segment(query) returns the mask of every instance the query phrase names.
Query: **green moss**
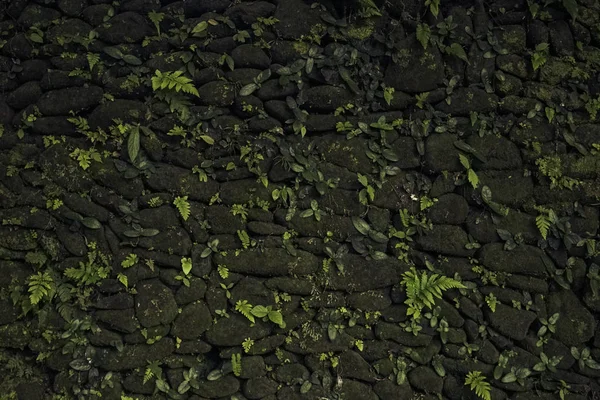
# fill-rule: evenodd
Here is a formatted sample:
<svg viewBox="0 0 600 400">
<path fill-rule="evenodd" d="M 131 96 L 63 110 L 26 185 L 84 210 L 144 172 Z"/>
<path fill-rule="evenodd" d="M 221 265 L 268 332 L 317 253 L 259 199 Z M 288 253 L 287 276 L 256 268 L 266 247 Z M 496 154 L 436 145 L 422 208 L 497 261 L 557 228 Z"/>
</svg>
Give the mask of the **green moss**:
<svg viewBox="0 0 600 400">
<path fill-rule="evenodd" d="M 297 40 L 299 41 L 295 41 L 293 45 L 294 49 L 299 53 L 303 55 L 308 53 L 310 46 L 310 44 L 306 42 Z"/>
<path fill-rule="evenodd" d="M 579 176 L 594 176 L 600 173 L 600 156 L 584 156 L 578 158 L 571 163 L 569 167 L 570 172 Z"/>
<path fill-rule="evenodd" d="M 348 30 L 346 35 L 350 38 L 360 40 L 364 40 L 368 38 L 373 34 L 374 30 L 373 26 L 370 24 L 361 26 L 352 25 Z"/>
</svg>

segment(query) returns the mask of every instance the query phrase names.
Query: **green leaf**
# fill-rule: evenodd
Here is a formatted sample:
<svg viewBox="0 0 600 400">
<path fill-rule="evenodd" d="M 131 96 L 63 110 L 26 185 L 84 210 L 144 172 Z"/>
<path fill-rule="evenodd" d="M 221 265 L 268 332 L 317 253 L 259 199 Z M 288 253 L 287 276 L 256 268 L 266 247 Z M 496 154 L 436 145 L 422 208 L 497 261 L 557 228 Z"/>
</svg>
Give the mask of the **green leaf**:
<svg viewBox="0 0 600 400">
<path fill-rule="evenodd" d="M 446 47 L 446 51 L 448 54 L 456 56 L 470 65 L 470 63 L 466 54 L 465 51 L 461 45 L 455 42 L 453 42 L 450 46 Z"/>
<path fill-rule="evenodd" d="M 209 248 L 207 248 L 203 250 L 201 254 L 201 258 L 205 258 L 209 256 L 212 252 L 213 251 Z"/>
<path fill-rule="evenodd" d="M 85 226 L 90 229 L 98 229 L 101 227 L 101 223 L 96 219 L 91 217 L 84 217 L 81 221 L 81 223 Z"/>
<path fill-rule="evenodd" d="M 260 305 L 253 307 L 253 309 L 251 311 L 252 315 L 256 316 L 257 317 L 262 318 L 268 315 L 269 313 L 268 309 L 265 307 L 261 305 Z"/>
<path fill-rule="evenodd" d="M 276 310 L 271 310 L 273 311 L 269 311 L 268 316 L 270 321 L 280 326 L 284 326 L 284 323 L 283 318 L 281 312 Z"/>
<path fill-rule="evenodd" d="M 70 367 L 77 371 L 87 371 L 91 369 L 91 364 L 85 359 L 73 359 L 69 364 Z"/>
<path fill-rule="evenodd" d="M 466 169 L 470 169 L 470 162 L 468 158 L 464 155 L 461 153 L 459 153 L 459 158 L 460 162 L 463 166 Z"/>
<path fill-rule="evenodd" d="M 123 57 L 123 53 L 116 47 L 104 47 L 103 50 L 105 53 L 111 57 L 118 59 L 122 59 Z"/>
<path fill-rule="evenodd" d="M 136 128 L 132 128 L 129 134 L 128 139 L 128 152 L 131 162 L 134 163 L 137 156 L 138 156 L 140 148 L 140 139 L 139 130 L 136 126 Z"/>
<path fill-rule="evenodd" d="M 208 28 L 208 24 L 207 21 L 203 21 L 199 23 L 192 29 L 191 34 L 196 34 L 201 33 L 207 29 Z"/>
<path fill-rule="evenodd" d="M 192 262 L 191 258 L 185 258 L 185 257 L 181 259 L 181 264 L 183 273 L 186 275 L 187 275 L 191 272 L 192 266 Z"/>
<path fill-rule="evenodd" d="M 371 229 L 368 223 L 361 218 L 359 217 L 353 216 L 352 218 L 352 222 L 354 226 L 357 230 L 360 233 L 365 236 L 368 235 L 371 230 Z"/>
<path fill-rule="evenodd" d="M 473 169 L 469 168 L 467 173 L 468 177 L 468 180 L 475 189 L 478 187 L 479 183 L 479 179 L 477 175 Z"/>
<path fill-rule="evenodd" d="M 142 61 L 140 59 L 133 55 L 127 54 L 128 55 L 123 55 L 122 60 L 128 64 L 138 66 L 138 65 L 142 65 Z"/>
<path fill-rule="evenodd" d="M 429 42 L 429 40 L 431 36 L 431 31 L 430 27 L 426 24 L 418 24 L 417 27 L 416 36 L 417 34 L 417 40 L 420 42 L 424 49 L 426 49 Z"/>
<path fill-rule="evenodd" d="M 140 231 L 140 236 L 149 237 L 156 236 L 156 235 L 161 232 L 157 229 L 151 228 L 145 228 Z"/>
<path fill-rule="evenodd" d="M 240 96 L 247 96 L 251 94 L 258 89 L 258 85 L 254 84 L 256 83 L 251 83 L 242 87 L 239 92 Z"/>
<path fill-rule="evenodd" d="M 358 179 L 361 184 L 365 187 L 369 186 L 368 185 L 368 180 L 366 176 L 359 173 L 358 174 Z"/>
<path fill-rule="evenodd" d="M 305 394 L 309 392 L 312 387 L 312 383 L 306 379 L 301 386 L 300 391 L 301 394 Z"/>
<path fill-rule="evenodd" d="M 573 18 L 573 22 L 576 22 L 575 21 L 578 16 L 578 5 L 576 0 L 562 0 L 562 3 L 564 7 L 571 16 Z"/>
<path fill-rule="evenodd" d="M 200 135 L 200 138 L 204 140 L 207 144 L 212 145 L 214 144 L 214 140 L 211 136 L 207 135 Z"/>
</svg>

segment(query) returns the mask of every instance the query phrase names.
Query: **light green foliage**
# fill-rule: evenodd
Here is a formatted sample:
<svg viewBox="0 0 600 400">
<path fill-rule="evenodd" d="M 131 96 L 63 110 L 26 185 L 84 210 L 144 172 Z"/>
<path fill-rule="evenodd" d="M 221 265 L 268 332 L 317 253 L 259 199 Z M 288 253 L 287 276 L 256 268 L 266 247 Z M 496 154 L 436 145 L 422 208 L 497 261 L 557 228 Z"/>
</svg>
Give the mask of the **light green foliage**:
<svg viewBox="0 0 600 400">
<path fill-rule="evenodd" d="M 160 366 L 160 361 L 156 360 L 155 361 L 149 362 L 145 371 L 143 379 L 143 384 L 147 383 L 149 381 L 154 377 L 159 378 L 162 376 L 162 369 Z"/>
<path fill-rule="evenodd" d="M 547 239 L 547 235 L 551 227 L 558 219 L 556 215 L 552 209 L 539 208 L 540 214 L 536 218 L 536 225 L 543 239 L 545 240 Z"/>
<path fill-rule="evenodd" d="M 199 93 L 193 84 L 193 80 L 183 75 L 183 71 L 175 71 L 162 73 L 161 71 L 157 70 L 155 72 L 155 76 L 151 78 L 153 91 L 166 89 L 171 90 L 175 89 L 175 92 L 182 92 L 194 95 L 199 97 Z"/>
<path fill-rule="evenodd" d="M 251 338 L 247 338 L 242 342 L 242 346 L 246 354 L 247 353 L 251 350 L 251 349 L 254 344 L 254 340 L 251 339 Z"/>
<path fill-rule="evenodd" d="M 38 304 L 41 300 L 45 298 L 50 302 L 54 296 L 55 292 L 55 284 L 53 279 L 48 272 L 44 272 L 38 272 L 37 274 L 33 275 L 28 278 L 28 285 L 29 287 L 28 292 L 30 293 L 29 298 L 32 305 Z"/>
<path fill-rule="evenodd" d="M 99 63 L 100 61 L 100 55 L 95 53 L 87 53 L 87 59 L 89 66 L 90 71 L 92 71 L 95 65 Z"/>
<path fill-rule="evenodd" d="M 88 262 L 79 262 L 79 268 L 67 268 L 64 272 L 65 276 L 75 281 L 80 285 L 93 285 L 108 277 L 111 269 L 109 259 L 97 250 L 95 242 L 88 244 L 89 250 L 87 254 Z"/>
<path fill-rule="evenodd" d="M 150 19 L 151 20 L 155 27 L 157 31 L 158 36 L 162 35 L 161 34 L 160 27 L 160 22 L 164 19 L 165 15 L 164 13 L 159 13 L 153 10 L 148 13 L 149 20 Z"/>
<path fill-rule="evenodd" d="M 154 208 L 158 207 L 163 204 L 163 202 L 161 198 L 157 196 L 150 199 L 149 199 L 148 203 L 149 207 Z"/>
<path fill-rule="evenodd" d="M 430 11 L 437 19 L 438 13 L 439 15 L 440 0 L 426 0 L 425 3 L 425 7 L 429 6 Z"/>
<path fill-rule="evenodd" d="M 485 298 L 485 300 L 492 312 L 495 312 L 497 303 L 498 303 L 497 299 L 493 293 L 489 293 Z"/>
<path fill-rule="evenodd" d="M 563 176 L 563 167 L 561 158 L 557 154 L 552 156 L 545 156 L 537 159 L 535 164 L 539 167 L 539 172 L 550 179 L 550 189 L 559 188 L 567 188 L 572 190 L 574 186 L 581 184 L 579 180 L 565 176 Z"/>
<path fill-rule="evenodd" d="M 474 390 L 478 397 L 485 400 L 491 400 L 491 387 L 489 383 L 485 381 L 485 376 L 479 371 L 472 371 L 467 374 L 465 381 L 466 386 L 470 385 L 470 389 L 473 391 Z"/>
<path fill-rule="evenodd" d="M 181 260 L 181 264 L 183 273 L 186 275 L 187 275 L 191 272 L 192 266 L 192 262 L 191 258 L 189 258 L 183 257 Z"/>
<path fill-rule="evenodd" d="M 475 190 L 478 186 L 479 184 L 479 179 L 477 175 L 473 169 L 472 170 L 471 164 L 468 157 L 461 153 L 459 153 L 459 157 L 460 161 L 463 166 L 467 171 L 467 178 Z"/>
<path fill-rule="evenodd" d="M 188 196 L 185 196 L 181 197 L 179 196 L 174 199 L 173 203 L 176 207 L 184 220 L 185 222 L 189 217 L 191 212 L 190 205 L 188 201 Z"/>
<path fill-rule="evenodd" d="M 240 204 L 232 204 L 230 212 L 234 215 L 240 215 L 243 221 L 245 222 L 248 214 L 248 210 L 247 209 L 244 205 Z"/>
<path fill-rule="evenodd" d="M 364 188 L 360 190 L 359 195 L 359 199 L 360 203 L 364 205 L 368 205 L 369 201 L 374 201 L 375 191 L 374 187 L 369 184 L 367 176 L 357 173 L 358 180 Z"/>
<path fill-rule="evenodd" d="M 261 305 L 253 306 L 246 300 L 238 300 L 235 305 L 235 309 L 247 318 L 253 323 L 255 323 L 255 317 L 260 318 L 264 320 L 269 320 L 283 328 L 286 326 L 281 311 L 273 309 L 271 305 L 266 307 Z"/>
<path fill-rule="evenodd" d="M 232 369 L 235 376 L 238 377 L 240 376 L 242 372 L 241 355 L 240 353 L 235 353 L 231 355 L 231 357 Z"/>
<path fill-rule="evenodd" d="M 121 266 L 124 268 L 128 268 L 131 267 L 136 264 L 139 260 L 137 255 L 134 253 L 130 253 L 126 258 L 123 262 L 122 260 Z"/>
<path fill-rule="evenodd" d="M 549 43 L 541 43 L 536 46 L 535 50 L 532 55 L 532 64 L 534 71 L 541 67 L 546 63 L 549 52 Z"/>
<path fill-rule="evenodd" d="M 222 279 L 227 279 L 229 275 L 229 270 L 225 265 L 219 264 L 217 269 L 219 274 Z"/>
<path fill-rule="evenodd" d="M 415 267 L 411 267 L 411 269 L 403 274 L 403 278 L 401 284 L 405 287 L 407 295 L 407 299 L 404 303 L 408 305 L 407 315 L 412 315 L 414 319 L 418 319 L 421 315 L 421 311 L 423 307 L 427 307 L 431 309 L 435 302 L 435 298 L 441 299 L 443 291 L 453 288 L 457 288 L 462 289 L 466 288 L 462 283 L 454 279 L 437 274 L 428 275 L 426 271 L 420 273 L 416 271 Z"/>
<path fill-rule="evenodd" d="M 91 166 L 91 160 L 101 162 L 102 160 L 100 153 L 93 148 L 86 150 L 77 148 L 72 152 L 70 153 L 70 157 L 77 160 L 81 168 L 85 170 Z"/>
<path fill-rule="evenodd" d="M 589 114 L 590 118 L 591 121 L 595 121 L 597 116 L 598 110 L 600 110 L 600 95 L 598 95 L 596 99 L 594 99 L 588 96 L 588 99 L 585 104 L 585 107 Z"/>
<path fill-rule="evenodd" d="M 237 233 L 240 240 L 244 249 L 248 249 L 250 246 L 254 246 L 256 245 L 256 241 L 255 240 L 250 238 L 248 234 L 245 230 L 238 230 Z"/>
<path fill-rule="evenodd" d="M 249 320 L 253 323 L 255 323 L 255 319 L 251 312 L 253 307 L 247 300 L 238 300 L 235 306 L 235 310 L 239 312 L 243 315 Z"/>
<path fill-rule="evenodd" d="M 430 27 L 426 24 L 419 23 L 417 26 L 417 40 L 420 42 L 424 49 L 426 49 L 430 40 L 431 36 L 431 31 Z"/>
</svg>

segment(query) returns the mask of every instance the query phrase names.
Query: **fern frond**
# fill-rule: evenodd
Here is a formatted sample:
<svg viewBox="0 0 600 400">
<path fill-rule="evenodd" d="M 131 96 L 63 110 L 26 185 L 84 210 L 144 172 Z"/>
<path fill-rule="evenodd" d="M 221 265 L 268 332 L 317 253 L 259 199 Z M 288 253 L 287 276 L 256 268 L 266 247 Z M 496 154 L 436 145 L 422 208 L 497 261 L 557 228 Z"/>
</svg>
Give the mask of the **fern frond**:
<svg viewBox="0 0 600 400">
<path fill-rule="evenodd" d="M 403 279 L 401 283 L 406 286 L 407 299 L 406 304 L 421 307 L 425 306 L 431 309 L 435 303 L 435 299 L 441 299 L 443 291 L 454 288 L 466 288 L 462 283 L 452 278 L 436 274 L 429 275 L 425 270 L 420 275 L 413 266 L 410 270 L 403 274 Z"/>
<path fill-rule="evenodd" d="M 188 201 L 188 196 L 185 196 L 181 197 L 179 196 L 174 199 L 173 203 L 176 207 L 184 220 L 185 221 L 189 218 L 191 211 L 190 205 Z"/>
<path fill-rule="evenodd" d="M 238 300 L 235 305 L 235 309 L 247 318 L 253 323 L 255 323 L 255 319 L 251 312 L 253 308 L 253 306 L 246 300 Z"/>
<path fill-rule="evenodd" d="M 489 383 L 485 381 L 486 377 L 482 375 L 481 371 L 472 371 L 467 374 L 465 381 L 465 385 L 470 385 L 470 389 L 475 391 L 476 395 L 482 399 L 487 400 L 491 400 L 491 387 Z"/>
<path fill-rule="evenodd" d="M 38 273 L 29 277 L 29 281 L 28 283 L 29 287 L 28 291 L 30 294 L 29 298 L 32 305 L 38 304 L 44 297 L 47 297 L 51 300 L 54 294 L 54 282 L 52 278 L 47 271 L 43 273 L 39 272 Z"/>
<path fill-rule="evenodd" d="M 238 377 L 241 375 L 242 369 L 241 358 L 241 354 L 239 353 L 235 353 L 231 355 L 232 369 L 235 376 Z"/>
<path fill-rule="evenodd" d="M 550 218 L 543 214 L 541 214 L 536 217 L 536 225 L 543 239 L 546 240 L 548 232 L 550 228 L 551 224 Z"/>
<path fill-rule="evenodd" d="M 199 93 L 192 83 L 192 79 L 182 75 L 183 71 L 179 70 L 175 71 L 163 73 L 156 69 L 155 76 L 151 78 L 153 90 L 164 89 L 168 89 L 170 90 L 175 89 L 176 92 L 182 92 L 191 94 L 199 97 Z"/>
</svg>

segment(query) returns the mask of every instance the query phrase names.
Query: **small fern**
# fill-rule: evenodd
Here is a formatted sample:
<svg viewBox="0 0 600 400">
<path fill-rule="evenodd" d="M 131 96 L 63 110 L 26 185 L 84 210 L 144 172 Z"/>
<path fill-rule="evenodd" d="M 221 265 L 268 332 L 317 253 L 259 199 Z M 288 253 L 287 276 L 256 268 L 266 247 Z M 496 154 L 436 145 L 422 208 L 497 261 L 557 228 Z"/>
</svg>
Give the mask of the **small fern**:
<svg viewBox="0 0 600 400">
<path fill-rule="evenodd" d="M 183 72 L 181 70 L 163 73 L 156 69 L 155 76 L 151 78 L 153 90 L 175 89 L 176 92 L 182 92 L 194 95 L 199 97 L 199 93 L 193 84 L 193 80 L 185 76 L 182 76 Z"/>
<path fill-rule="evenodd" d="M 179 196 L 174 199 L 173 203 L 176 207 L 184 220 L 185 222 L 189 217 L 191 212 L 190 207 L 190 205 L 188 201 L 188 196 L 179 197 L 181 196 Z"/>
<path fill-rule="evenodd" d="M 473 391 L 474 390 L 478 397 L 485 400 L 491 400 L 491 387 L 489 383 L 485 381 L 486 377 L 482 375 L 481 371 L 472 371 L 467 374 L 465 381 L 465 385 L 470 385 L 470 389 Z"/>
<path fill-rule="evenodd" d="M 246 300 L 238 300 L 235 306 L 235 310 L 239 312 L 243 315 L 253 323 L 255 323 L 255 319 L 252 313 L 253 306 Z"/>
<path fill-rule="evenodd" d="M 542 212 L 536 217 L 536 225 L 543 239 L 546 240 L 550 228 L 553 224 L 553 222 L 557 219 L 556 215 L 553 210 L 540 207 L 539 206 L 538 211 Z"/>
<path fill-rule="evenodd" d="M 30 293 L 29 298 L 32 305 L 38 304 L 42 299 L 46 297 L 50 300 L 52 300 L 54 293 L 54 282 L 52 278 L 47 271 L 43 273 L 39 272 L 38 273 L 29 277 L 29 281 L 28 283 L 29 287 L 28 292 Z"/>
<path fill-rule="evenodd" d="M 479 183 L 479 178 L 478 176 L 472 168 L 471 165 L 470 160 L 466 156 L 461 153 L 459 153 L 459 159 L 464 168 L 467 170 L 467 178 L 469 182 L 475 190 L 478 187 Z"/>
<path fill-rule="evenodd" d="M 222 279 L 227 279 L 229 275 L 229 270 L 225 265 L 219 264 L 217 269 L 219 274 Z"/>
<path fill-rule="evenodd" d="M 252 243 L 250 238 L 248 234 L 245 230 L 237 230 L 237 233 L 240 240 L 244 249 L 248 249 Z"/>
<path fill-rule="evenodd" d="M 162 375 L 162 369 L 160 366 L 160 361 L 156 360 L 157 361 L 148 361 L 148 365 L 145 371 L 143 380 L 143 384 L 145 384 L 149 381 L 155 376 L 158 380 Z"/>
<path fill-rule="evenodd" d="M 429 275 L 424 270 L 420 275 L 413 266 L 411 269 L 403 274 L 403 278 L 401 284 L 405 286 L 407 295 L 407 299 L 405 302 L 409 307 L 407 314 L 412 316 L 416 319 L 420 318 L 422 307 L 432 308 L 435 302 L 435 298 L 441 299 L 443 291 L 453 288 L 457 288 L 462 289 L 466 288 L 462 283 L 454 279 L 436 274 Z"/>
<path fill-rule="evenodd" d="M 235 376 L 238 377 L 240 376 L 242 372 L 241 355 L 240 353 L 235 353 L 231 355 L 232 369 Z"/>
</svg>

